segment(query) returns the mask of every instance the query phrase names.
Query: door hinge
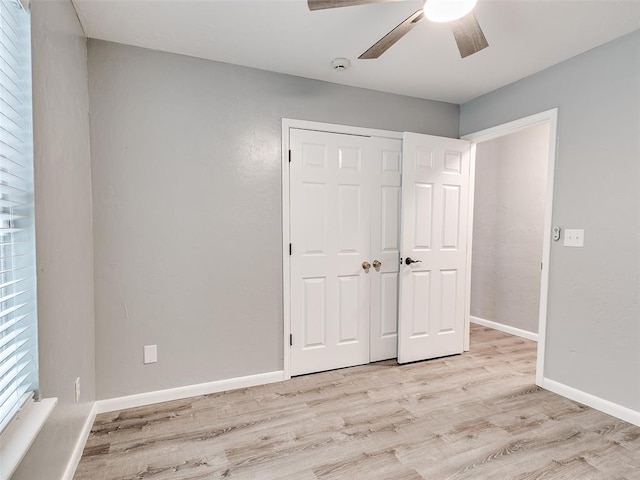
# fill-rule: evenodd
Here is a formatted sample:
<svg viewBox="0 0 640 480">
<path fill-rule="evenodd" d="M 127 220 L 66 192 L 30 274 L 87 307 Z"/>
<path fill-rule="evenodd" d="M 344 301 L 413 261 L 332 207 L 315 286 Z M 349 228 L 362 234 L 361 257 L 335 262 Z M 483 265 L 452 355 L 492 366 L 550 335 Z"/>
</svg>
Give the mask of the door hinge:
<svg viewBox="0 0 640 480">
<path fill-rule="evenodd" d="M 543 264 L 541 261 L 541 270 L 543 270 Z"/>
<path fill-rule="evenodd" d="M 290 346 L 294 345 L 293 344 L 293 337 L 291 333 L 289 337 L 290 342 Z"/>
<path fill-rule="evenodd" d="M 291 257 L 292 253 L 292 245 L 293 244 L 289 243 L 289 254 Z"/>
<path fill-rule="evenodd" d="M 291 163 L 292 156 L 292 152 L 290 149 L 288 152 L 288 162 Z"/>
</svg>

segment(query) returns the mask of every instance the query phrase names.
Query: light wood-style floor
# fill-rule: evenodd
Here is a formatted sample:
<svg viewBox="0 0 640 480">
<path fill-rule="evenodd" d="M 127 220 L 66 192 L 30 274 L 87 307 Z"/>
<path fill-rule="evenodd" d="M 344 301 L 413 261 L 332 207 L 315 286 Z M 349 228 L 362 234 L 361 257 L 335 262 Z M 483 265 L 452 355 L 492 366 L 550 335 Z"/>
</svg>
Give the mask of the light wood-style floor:
<svg viewBox="0 0 640 480">
<path fill-rule="evenodd" d="M 478 326 L 472 326 L 471 353 L 403 366 L 385 362 L 295 378 L 286 382 L 187 399 L 100 415 L 96 420 L 74 480 L 140 479 L 165 480 L 197 479 L 386 480 L 492 479 L 640 480 L 640 428 L 634 426 L 534 386 L 535 343 Z"/>
</svg>

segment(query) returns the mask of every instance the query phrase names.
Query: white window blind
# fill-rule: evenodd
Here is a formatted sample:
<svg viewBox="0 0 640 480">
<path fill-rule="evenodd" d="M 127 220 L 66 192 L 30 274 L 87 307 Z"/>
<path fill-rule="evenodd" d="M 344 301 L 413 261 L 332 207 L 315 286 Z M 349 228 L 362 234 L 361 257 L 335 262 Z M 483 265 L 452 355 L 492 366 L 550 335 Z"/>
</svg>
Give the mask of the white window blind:
<svg viewBox="0 0 640 480">
<path fill-rule="evenodd" d="M 33 206 L 33 167 L 32 142 L 30 24 L 29 14 L 18 1 L 0 0 L 0 432 L 4 429 L 24 403 L 38 391 L 37 354 L 35 244 Z"/>
</svg>

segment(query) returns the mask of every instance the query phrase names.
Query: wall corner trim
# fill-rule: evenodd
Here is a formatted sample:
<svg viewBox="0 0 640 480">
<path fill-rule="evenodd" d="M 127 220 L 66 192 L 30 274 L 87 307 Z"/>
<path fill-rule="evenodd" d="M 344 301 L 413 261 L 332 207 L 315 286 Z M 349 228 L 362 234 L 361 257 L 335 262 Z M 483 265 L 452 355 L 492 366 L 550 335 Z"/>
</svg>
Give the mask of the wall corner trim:
<svg viewBox="0 0 640 480">
<path fill-rule="evenodd" d="M 74 449 L 63 474 L 60 480 L 72 480 L 81 459 L 83 451 L 92 428 L 97 412 L 97 402 L 93 402 L 92 407 L 86 419 L 82 429 L 75 444 Z"/>
<path fill-rule="evenodd" d="M 279 382 L 285 380 L 284 371 L 280 370 L 247 376 L 234 378 L 155 391 L 108 399 L 100 400 L 96 401 L 96 414 L 110 412 L 180 399 L 261 385 Z"/>
<path fill-rule="evenodd" d="M 539 385 L 542 388 L 565 397 L 569 399 L 585 405 L 622 420 L 640 427 L 640 412 L 617 404 L 558 382 L 544 377 Z"/>
<path fill-rule="evenodd" d="M 478 317 L 474 316 L 470 316 L 470 322 L 483 326 L 504 332 L 505 333 L 521 337 L 530 340 L 537 342 L 539 337 L 537 333 L 531 332 L 511 326 L 488 320 Z"/>
</svg>

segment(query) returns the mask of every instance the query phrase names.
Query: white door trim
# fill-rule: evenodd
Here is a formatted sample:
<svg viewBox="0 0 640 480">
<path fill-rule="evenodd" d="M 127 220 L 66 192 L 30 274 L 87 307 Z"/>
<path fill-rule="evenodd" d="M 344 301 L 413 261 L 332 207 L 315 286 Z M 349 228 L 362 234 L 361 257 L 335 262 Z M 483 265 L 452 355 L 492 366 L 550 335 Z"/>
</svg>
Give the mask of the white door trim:
<svg viewBox="0 0 640 480">
<path fill-rule="evenodd" d="M 546 334 L 548 295 L 549 286 L 550 254 L 555 165 L 557 150 L 557 130 L 558 108 L 554 108 L 546 111 L 464 136 L 461 138 L 472 142 L 471 168 L 472 176 L 475 172 L 475 144 L 494 139 L 516 132 L 525 128 L 544 123 L 549 123 L 548 171 L 545 198 L 542 262 L 539 319 L 537 360 L 536 371 L 536 384 L 542 387 L 544 376 L 544 369 Z M 474 201 L 473 192 L 470 192 L 470 225 L 473 225 L 473 211 Z M 469 228 L 469 259 L 471 254 L 471 240 L 473 228 Z M 470 309 L 468 308 L 466 318 L 466 329 L 469 330 Z M 470 308 L 470 289 L 467 292 L 467 304 Z M 470 283 L 470 271 L 469 273 L 468 286 Z M 470 338 L 467 333 L 464 338 Z M 467 344 L 464 349 L 469 349 Z"/>
<path fill-rule="evenodd" d="M 317 122 L 302 120 L 282 118 L 282 162 L 281 166 L 282 176 L 282 257 L 283 291 L 283 376 L 285 380 L 291 378 L 289 341 L 291 332 L 291 300 L 290 293 L 291 285 L 289 249 L 290 237 L 290 196 L 289 187 L 290 183 L 289 170 L 289 159 L 290 139 L 289 132 L 291 128 L 311 130 L 333 133 L 397 139 L 402 139 L 402 132 L 391 131 Z"/>
<path fill-rule="evenodd" d="M 464 338 L 463 351 L 466 352 L 470 350 L 471 294 L 472 253 L 473 243 L 472 244 L 473 231 L 475 184 L 476 150 L 476 143 L 471 142 L 470 150 L 469 171 L 469 197 L 468 218 L 467 241 L 467 253 L 466 258 L 467 264 L 466 275 L 465 306 L 464 331 Z"/>
</svg>

